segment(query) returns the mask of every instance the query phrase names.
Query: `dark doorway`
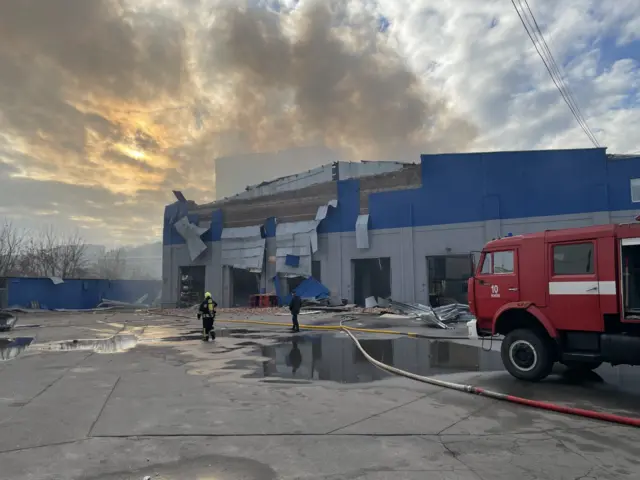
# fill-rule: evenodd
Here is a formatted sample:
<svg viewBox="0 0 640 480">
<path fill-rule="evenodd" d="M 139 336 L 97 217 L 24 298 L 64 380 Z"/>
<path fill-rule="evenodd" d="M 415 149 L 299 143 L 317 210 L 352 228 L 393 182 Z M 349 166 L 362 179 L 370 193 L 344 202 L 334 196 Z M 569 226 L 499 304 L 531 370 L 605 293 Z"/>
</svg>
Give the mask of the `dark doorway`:
<svg viewBox="0 0 640 480">
<path fill-rule="evenodd" d="M 250 305 L 250 299 L 252 295 L 260 294 L 260 274 L 241 269 L 233 268 L 231 270 L 232 292 L 232 305 L 235 307 L 245 307 Z"/>
<path fill-rule="evenodd" d="M 315 261 L 312 261 L 312 277 L 319 282 L 322 283 L 321 274 L 321 262 L 317 260 L 313 260 Z"/>
<path fill-rule="evenodd" d="M 449 255 L 433 256 L 427 257 L 428 271 L 429 297 L 430 304 L 435 307 L 455 303 L 468 303 L 468 280 L 472 275 L 473 267 L 474 263 L 472 254 L 462 254 L 460 255 Z"/>
<path fill-rule="evenodd" d="M 384 258 L 363 259 L 353 260 L 353 269 L 354 277 L 353 281 L 354 295 L 354 301 L 357 305 L 364 306 L 366 298 L 371 297 L 381 298 L 385 299 L 391 297 L 391 265 L 390 258 L 386 257 Z"/>
<path fill-rule="evenodd" d="M 180 267 L 180 287 L 178 304 L 182 307 L 188 307 L 202 302 L 204 298 L 205 288 L 205 278 L 206 266 L 189 266 L 187 267 Z"/>
<path fill-rule="evenodd" d="M 299 276 L 295 277 L 289 277 L 285 280 L 287 281 L 288 292 L 291 293 L 305 280 L 305 277 Z"/>
</svg>

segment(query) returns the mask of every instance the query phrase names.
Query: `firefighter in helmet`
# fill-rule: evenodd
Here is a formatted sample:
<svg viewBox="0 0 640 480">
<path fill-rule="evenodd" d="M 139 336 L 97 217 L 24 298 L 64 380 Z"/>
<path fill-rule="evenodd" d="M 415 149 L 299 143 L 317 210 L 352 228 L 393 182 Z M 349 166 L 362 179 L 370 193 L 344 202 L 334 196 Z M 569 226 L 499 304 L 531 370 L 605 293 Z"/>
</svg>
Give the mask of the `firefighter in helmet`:
<svg viewBox="0 0 640 480">
<path fill-rule="evenodd" d="M 205 292 L 205 297 L 199 307 L 198 318 L 202 318 L 203 332 L 202 340 L 206 342 L 210 336 L 213 341 L 215 338 L 214 321 L 218 304 L 212 299 L 211 293 Z"/>
</svg>

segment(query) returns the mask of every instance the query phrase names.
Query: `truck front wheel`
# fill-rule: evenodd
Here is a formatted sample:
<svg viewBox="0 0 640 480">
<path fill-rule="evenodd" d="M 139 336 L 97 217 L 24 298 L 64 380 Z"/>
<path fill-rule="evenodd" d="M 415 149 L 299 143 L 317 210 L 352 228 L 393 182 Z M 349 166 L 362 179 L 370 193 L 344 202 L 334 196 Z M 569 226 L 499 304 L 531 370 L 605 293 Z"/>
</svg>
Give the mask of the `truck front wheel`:
<svg viewBox="0 0 640 480">
<path fill-rule="evenodd" d="M 501 355 L 504 366 L 511 375 L 519 379 L 534 382 L 539 381 L 547 377 L 551 372 L 554 362 L 550 342 L 544 337 L 533 330 L 525 329 L 517 329 L 507 334 L 502 343 L 501 350 Z"/>
</svg>

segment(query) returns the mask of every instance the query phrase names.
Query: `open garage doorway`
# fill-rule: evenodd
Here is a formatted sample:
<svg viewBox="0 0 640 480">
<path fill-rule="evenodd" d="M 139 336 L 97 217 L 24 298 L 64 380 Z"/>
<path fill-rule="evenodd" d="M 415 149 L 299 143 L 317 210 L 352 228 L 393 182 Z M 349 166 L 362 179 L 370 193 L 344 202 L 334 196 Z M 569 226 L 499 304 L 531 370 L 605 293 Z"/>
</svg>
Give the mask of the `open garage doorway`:
<svg viewBox="0 0 640 480">
<path fill-rule="evenodd" d="M 306 278 L 301 276 L 296 276 L 298 277 L 289 277 L 286 279 L 287 283 L 288 292 L 291 293 L 303 282 L 307 279 Z"/>
<path fill-rule="evenodd" d="M 366 298 L 373 297 L 385 299 L 391 297 L 391 263 L 389 257 L 352 260 L 354 301 L 357 305 L 364 306 Z"/>
<path fill-rule="evenodd" d="M 186 266 L 184 267 L 180 267 L 179 301 L 178 302 L 180 307 L 189 307 L 198 304 L 203 301 L 205 290 L 205 278 L 206 266 Z"/>
<path fill-rule="evenodd" d="M 451 255 L 440 255 L 427 257 L 429 296 L 430 305 L 434 307 L 455 303 L 468 303 L 468 280 L 473 274 L 474 262 L 474 258 L 473 254 L 453 254 Z"/>
<path fill-rule="evenodd" d="M 294 277 L 290 277 L 286 278 L 288 293 L 292 293 L 300 284 L 304 282 L 307 278 L 303 276 L 298 276 Z M 317 281 L 321 283 L 321 262 L 316 260 L 312 261 L 312 277 Z"/>
<path fill-rule="evenodd" d="M 260 274 L 243 269 L 231 268 L 232 298 L 232 305 L 235 307 L 246 307 L 250 305 L 251 296 L 256 295 L 260 293 Z"/>
</svg>

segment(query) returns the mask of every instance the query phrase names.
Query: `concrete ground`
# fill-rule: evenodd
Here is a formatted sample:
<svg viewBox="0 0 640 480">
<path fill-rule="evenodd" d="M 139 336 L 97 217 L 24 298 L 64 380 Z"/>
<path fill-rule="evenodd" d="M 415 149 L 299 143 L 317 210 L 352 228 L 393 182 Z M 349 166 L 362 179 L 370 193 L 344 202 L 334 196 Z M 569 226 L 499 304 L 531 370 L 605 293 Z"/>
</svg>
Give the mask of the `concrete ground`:
<svg viewBox="0 0 640 480">
<path fill-rule="evenodd" d="M 17 328 L 1 337 L 36 338 L 28 347 L 18 346 L 9 354 L 8 341 L 0 342 L 5 361 L 0 363 L 0 478 L 17 480 L 62 479 L 159 479 L 163 480 L 300 479 L 378 479 L 523 480 L 634 479 L 640 477 L 640 430 L 521 407 L 443 389 L 397 377 L 381 376 L 375 379 L 360 359 L 345 350 L 343 334 L 332 332 L 291 337 L 279 329 L 250 326 L 246 332 L 218 320 L 219 336 L 214 344 L 199 341 L 197 319 L 168 318 L 141 312 L 109 314 L 39 314 L 22 317 Z M 596 378 L 574 380 L 561 373 L 536 386 L 517 382 L 490 362 L 480 362 L 488 372 L 478 372 L 456 357 L 457 347 L 429 346 L 427 340 L 389 338 L 396 356 L 410 351 L 418 357 L 424 350 L 433 348 L 426 363 L 439 364 L 441 376 L 520 395 L 636 416 L 640 408 L 633 375 L 629 370 L 604 369 Z M 317 343 L 335 348 L 343 369 L 361 369 L 335 382 L 327 365 L 336 363 L 336 354 L 311 354 L 317 365 L 309 367 L 308 353 Z M 303 356 L 296 373 L 290 373 L 291 355 L 284 360 L 278 348 L 284 341 L 299 346 Z M 375 340 L 375 336 L 363 336 L 385 358 L 388 345 Z"/>
</svg>

